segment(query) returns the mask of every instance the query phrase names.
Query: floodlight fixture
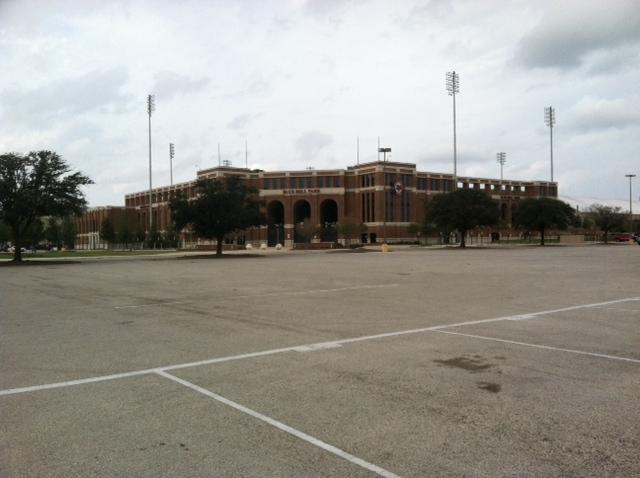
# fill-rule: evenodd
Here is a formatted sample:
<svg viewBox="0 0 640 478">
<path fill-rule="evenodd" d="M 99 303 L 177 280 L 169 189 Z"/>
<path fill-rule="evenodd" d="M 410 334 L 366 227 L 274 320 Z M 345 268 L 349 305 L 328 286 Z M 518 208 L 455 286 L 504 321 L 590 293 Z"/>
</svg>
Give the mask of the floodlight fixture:
<svg viewBox="0 0 640 478">
<path fill-rule="evenodd" d="M 500 165 L 500 180 L 503 181 L 503 167 L 506 162 L 506 153 L 504 152 L 499 152 L 495 155 L 497 156 L 497 161 Z"/>
<path fill-rule="evenodd" d="M 554 180 L 554 176 L 553 153 L 553 128 L 556 122 L 555 109 L 551 106 L 549 106 L 544 108 L 544 114 L 545 126 L 549 127 L 550 133 L 550 179 L 552 183 Z"/>
<path fill-rule="evenodd" d="M 457 140 L 456 117 L 456 102 L 455 100 L 456 96 L 460 91 L 460 85 L 459 74 L 454 71 L 446 72 L 446 89 L 449 95 L 452 96 L 453 104 L 453 177 L 453 190 L 457 189 Z"/>
<path fill-rule="evenodd" d="M 389 147 L 380 147 L 378 151 L 379 153 L 383 153 L 383 162 L 386 162 L 386 155 L 387 153 L 391 153 L 392 149 Z"/>
</svg>

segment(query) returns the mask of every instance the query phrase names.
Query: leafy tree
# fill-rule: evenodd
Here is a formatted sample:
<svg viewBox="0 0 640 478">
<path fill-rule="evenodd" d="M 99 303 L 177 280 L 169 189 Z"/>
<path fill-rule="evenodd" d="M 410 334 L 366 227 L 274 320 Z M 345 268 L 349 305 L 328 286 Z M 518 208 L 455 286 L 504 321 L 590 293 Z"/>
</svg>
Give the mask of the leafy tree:
<svg viewBox="0 0 640 478">
<path fill-rule="evenodd" d="M 216 254 L 221 256 L 224 237 L 229 233 L 265 223 L 264 218 L 260 212 L 260 203 L 256 198 L 257 191 L 246 184 L 242 179 L 235 176 L 230 176 L 220 180 L 201 179 L 197 181 L 198 196 L 190 201 L 182 197 L 173 198 L 170 203 L 173 223 L 178 231 L 189 225 L 199 237 L 217 240 Z"/>
<path fill-rule="evenodd" d="M 604 240 L 605 244 L 608 243 L 608 239 L 609 231 L 617 229 L 622 229 L 624 224 L 624 218 L 620 207 L 611 207 L 598 204 L 594 204 L 589 208 L 595 224 L 603 231 Z"/>
<path fill-rule="evenodd" d="M 107 217 L 103 219 L 101 224 L 99 233 L 101 238 L 105 241 L 110 245 L 115 242 L 116 238 L 116 232 L 113 224 L 111 220 Z"/>
<path fill-rule="evenodd" d="M 141 229 L 137 229 L 133 234 L 133 239 L 136 243 L 140 244 L 145 242 L 146 236 L 145 232 Z"/>
<path fill-rule="evenodd" d="M 132 242 L 133 236 L 132 232 L 128 225 L 128 224 L 125 223 L 122 228 L 120 232 L 117 235 L 117 242 L 124 245 L 126 249 L 127 246 L 128 247 L 131 242 Z"/>
<path fill-rule="evenodd" d="M 48 242 L 56 247 L 59 247 L 62 241 L 61 223 L 57 218 L 51 217 L 48 221 L 44 231 L 44 237 Z"/>
<path fill-rule="evenodd" d="M 457 230 L 461 237 L 460 248 L 466 247 L 465 237 L 468 231 L 480 226 L 491 226 L 496 224 L 501 216 L 497 203 L 484 192 L 478 190 L 460 189 L 453 192 L 436 195 L 427 205 L 425 220 L 425 224 L 431 224 L 440 230 L 448 231 Z"/>
<path fill-rule="evenodd" d="M 75 249 L 76 227 L 74 219 L 72 216 L 66 216 L 62 219 L 61 234 L 61 239 L 64 245 L 68 249 Z"/>
<path fill-rule="evenodd" d="M 87 205 L 81 187 L 93 183 L 90 179 L 78 172 L 73 172 L 59 155 L 51 151 L 35 151 L 25 156 L 17 153 L 0 154 L 0 219 L 11 227 L 15 248 L 14 261 L 18 262 L 22 261 L 21 249 L 26 233 L 39 217 L 46 216 L 62 217 L 71 214 L 80 214 Z"/>
<path fill-rule="evenodd" d="M 342 235 L 345 239 L 349 248 L 351 246 L 351 242 L 354 238 L 358 238 L 368 230 L 367 226 L 363 223 L 359 223 L 347 216 L 342 223 L 338 223 L 337 226 L 338 233 Z"/>
<path fill-rule="evenodd" d="M 30 249 L 35 249 L 38 244 L 44 237 L 44 226 L 43 222 L 40 218 L 36 218 L 35 220 L 31 222 L 29 226 L 24 232 L 23 236 L 24 240 L 24 244 L 29 246 Z"/>
<path fill-rule="evenodd" d="M 304 238 L 305 243 L 309 244 L 313 238 L 320 230 L 320 228 L 316 224 L 312 222 L 310 218 L 304 218 L 304 220 L 296 225 L 296 230 L 298 234 Z"/>
<path fill-rule="evenodd" d="M 4 247 L 11 239 L 11 231 L 8 225 L 0 220 L 0 246 Z"/>
<path fill-rule="evenodd" d="M 574 211 L 570 205 L 562 201 L 552 198 L 529 198 L 520 201 L 519 206 L 515 215 L 515 223 L 519 226 L 529 230 L 537 230 L 540 234 L 540 245 L 544 245 L 544 235 L 546 230 L 551 229 L 566 229 L 573 219 Z"/>
</svg>

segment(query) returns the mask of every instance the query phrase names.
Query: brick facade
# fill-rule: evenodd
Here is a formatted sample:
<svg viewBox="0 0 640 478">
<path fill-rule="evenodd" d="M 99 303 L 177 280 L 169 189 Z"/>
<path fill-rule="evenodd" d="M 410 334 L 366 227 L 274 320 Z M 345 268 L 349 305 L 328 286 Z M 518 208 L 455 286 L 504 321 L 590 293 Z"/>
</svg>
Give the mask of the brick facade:
<svg viewBox="0 0 640 478">
<path fill-rule="evenodd" d="M 418 171 L 415 164 L 391 162 L 373 162 L 351 166 L 346 169 L 290 171 L 271 172 L 224 166 L 198 171 L 197 177 L 215 179 L 231 175 L 244 177 L 259 193 L 269 225 L 245 231 L 244 240 L 255 245 L 262 243 L 291 245 L 296 241 L 295 224 L 308 217 L 316 224 L 326 226 L 316 240 L 336 240 L 333 224 L 346 220 L 367 225 L 365 240 L 379 242 L 386 238 L 390 242 L 411 240 L 412 236 L 407 231 L 408 225 L 422 221 L 427 203 L 434 195 L 453 190 L 453 175 Z M 458 188 L 483 190 L 499 202 L 503 221 L 509 224 L 518 201 L 523 198 L 536 197 L 557 197 L 557 182 L 521 181 L 463 177 L 458 177 Z M 99 231 L 102 216 L 112 214 L 117 229 L 117 221 L 127 221 L 133 229 L 148 230 L 150 191 L 126 194 L 124 208 L 91 208 L 79 221 L 79 238 L 85 243 Z M 159 231 L 169 230 L 171 222 L 169 200 L 176 193 L 192 199 L 197 195 L 195 180 L 187 182 L 153 189 L 151 193 L 153 220 Z"/>
</svg>

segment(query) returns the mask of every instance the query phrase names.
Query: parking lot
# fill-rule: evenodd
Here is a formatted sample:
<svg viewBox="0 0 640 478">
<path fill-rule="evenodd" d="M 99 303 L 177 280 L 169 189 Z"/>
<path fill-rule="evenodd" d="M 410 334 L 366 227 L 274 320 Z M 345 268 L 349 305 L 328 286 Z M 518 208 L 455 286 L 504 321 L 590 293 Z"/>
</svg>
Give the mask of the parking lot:
<svg viewBox="0 0 640 478">
<path fill-rule="evenodd" d="M 270 253 L 260 256 L 113 259 L 0 268 L 0 477 L 130 477 L 501 476 L 640 476 L 640 246 L 570 246 L 463 249 L 398 248 L 389 254 L 324 251 Z"/>
</svg>

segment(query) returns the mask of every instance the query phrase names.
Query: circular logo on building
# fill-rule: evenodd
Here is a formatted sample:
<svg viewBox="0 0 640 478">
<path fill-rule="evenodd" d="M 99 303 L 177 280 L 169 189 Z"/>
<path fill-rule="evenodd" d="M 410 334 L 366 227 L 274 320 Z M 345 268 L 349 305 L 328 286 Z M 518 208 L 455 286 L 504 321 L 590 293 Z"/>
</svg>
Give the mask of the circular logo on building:
<svg viewBox="0 0 640 478">
<path fill-rule="evenodd" d="M 403 186 L 400 182 L 396 182 L 394 188 L 396 194 L 400 195 L 403 191 Z"/>
</svg>

